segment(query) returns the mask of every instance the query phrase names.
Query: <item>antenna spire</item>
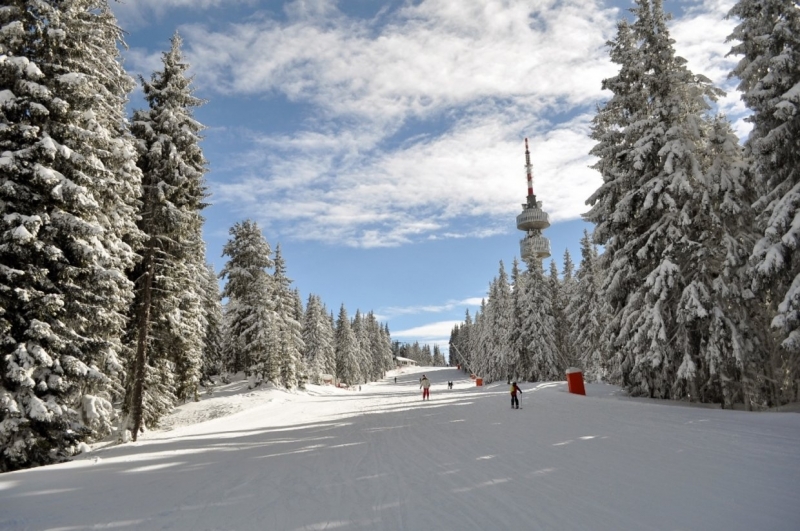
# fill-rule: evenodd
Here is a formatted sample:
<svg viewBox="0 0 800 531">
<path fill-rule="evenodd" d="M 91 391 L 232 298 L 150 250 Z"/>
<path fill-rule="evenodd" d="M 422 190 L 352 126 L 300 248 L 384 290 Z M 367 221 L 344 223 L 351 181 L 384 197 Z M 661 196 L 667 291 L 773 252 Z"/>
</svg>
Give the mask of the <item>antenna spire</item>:
<svg viewBox="0 0 800 531">
<path fill-rule="evenodd" d="M 533 188 L 533 184 L 532 165 L 530 159 L 530 153 L 528 145 L 528 138 L 525 138 L 525 146 L 526 166 L 527 178 L 528 196 L 534 196 Z"/>
</svg>

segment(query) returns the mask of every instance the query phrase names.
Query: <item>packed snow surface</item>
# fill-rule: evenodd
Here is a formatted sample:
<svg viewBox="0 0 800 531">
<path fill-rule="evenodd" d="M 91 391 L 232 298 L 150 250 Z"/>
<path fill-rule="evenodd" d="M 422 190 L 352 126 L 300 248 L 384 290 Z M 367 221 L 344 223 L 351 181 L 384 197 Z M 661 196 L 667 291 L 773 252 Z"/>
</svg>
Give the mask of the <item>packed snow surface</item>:
<svg viewBox="0 0 800 531">
<path fill-rule="evenodd" d="M 478 387 L 457 369 L 413 368 L 390 374 L 386 380 L 351 390 L 314 386 L 301 393 L 269 388 L 247 390 L 245 382 L 234 382 L 198 403 L 186 404 L 165 420 L 164 429 L 144 434 L 137 443 L 95 448 L 72 462 L 0 475 L 0 529 L 67 531 L 90 529 L 143 530 L 487 530 L 799 530 L 800 524 L 800 414 L 760 413 L 677 406 L 673 403 L 626 399 L 617 387 L 588 383 L 586 396 L 568 394 L 565 383 L 522 383 L 521 410 L 511 410 L 509 388 L 504 383 Z M 418 381 L 423 371 L 432 380 L 431 399 L 423 402 Z"/>
</svg>

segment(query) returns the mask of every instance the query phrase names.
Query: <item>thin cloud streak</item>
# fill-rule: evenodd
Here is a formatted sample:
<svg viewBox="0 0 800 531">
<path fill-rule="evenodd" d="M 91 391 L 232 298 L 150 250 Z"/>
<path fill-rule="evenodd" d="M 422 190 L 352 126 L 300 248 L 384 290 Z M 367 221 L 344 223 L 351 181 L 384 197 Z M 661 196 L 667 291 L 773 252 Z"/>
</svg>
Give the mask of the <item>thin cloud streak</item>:
<svg viewBox="0 0 800 531">
<path fill-rule="evenodd" d="M 399 338 L 408 337 L 417 338 L 423 342 L 427 340 L 437 339 L 441 341 L 441 338 L 449 338 L 451 332 L 453 327 L 461 323 L 460 321 L 450 320 L 452 321 L 442 321 L 431 323 L 421 326 L 399 331 L 391 331 L 392 338 Z"/>
<path fill-rule="evenodd" d="M 449 311 L 459 307 L 471 306 L 476 307 L 481 306 L 482 298 L 473 297 L 457 301 L 449 301 L 440 305 L 428 305 L 400 307 L 389 307 L 381 310 L 381 315 L 387 318 L 403 315 L 414 315 L 426 313 L 439 313 Z"/>
</svg>

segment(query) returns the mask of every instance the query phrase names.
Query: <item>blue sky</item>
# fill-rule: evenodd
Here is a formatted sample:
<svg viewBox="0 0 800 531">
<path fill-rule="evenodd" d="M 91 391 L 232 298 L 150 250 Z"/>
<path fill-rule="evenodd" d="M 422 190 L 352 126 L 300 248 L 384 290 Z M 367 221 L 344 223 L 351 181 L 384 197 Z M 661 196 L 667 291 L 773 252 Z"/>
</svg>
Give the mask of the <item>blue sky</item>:
<svg viewBox="0 0 800 531">
<path fill-rule="evenodd" d="M 310 0 L 284 1 L 230 0 L 127 0 L 111 4 L 126 35 L 125 67 L 133 74 L 147 77 L 161 66 L 160 58 L 175 30 L 182 36 L 197 95 L 208 101 L 195 115 L 207 128 L 202 146 L 209 163 L 210 207 L 204 211 L 208 257 L 218 271 L 225 262 L 220 252 L 235 221 L 256 219 L 273 249 L 280 244 L 290 275 L 305 301 L 314 292 L 336 313 L 343 302 L 349 313 L 372 310 L 389 326 L 394 340 L 446 345 L 452 325 L 477 309 L 502 260 L 509 271 L 522 235 L 514 224 L 526 196 L 524 137 L 530 138 L 535 190 L 553 224 L 546 232 L 559 268 L 566 248 L 578 265 L 581 233 L 591 226 L 579 219 L 601 179 L 591 168 L 589 126 L 595 107 L 606 99 L 600 80 L 615 74 L 604 44 L 614 35 L 616 21 L 633 2 L 581 0 Z M 677 51 L 695 72 L 704 74 L 729 92 L 718 104 L 735 122 L 739 135 L 747 134 L 743 107 L 727 75 L 734 63 L 725 40 L 735 23 L 724 19 L 732 0 L 665 1 L 665 9 L 676 15 L 670 26 Z M 132 95 L 132 107 L 144 106 L 139 92 Z"/>
</svg>

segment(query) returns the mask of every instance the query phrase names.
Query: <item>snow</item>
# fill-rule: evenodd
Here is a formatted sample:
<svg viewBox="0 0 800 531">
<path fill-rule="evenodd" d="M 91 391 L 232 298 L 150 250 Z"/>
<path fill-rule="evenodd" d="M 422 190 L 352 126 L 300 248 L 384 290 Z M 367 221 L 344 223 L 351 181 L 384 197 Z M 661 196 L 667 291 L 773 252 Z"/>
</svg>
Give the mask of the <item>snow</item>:
<svg viewBox="0 0 800 531">
<path fill-rule="evenodd" d="M 77 530 L 90 529 L 257 530 L 397 530 L 580 529 L 605 530 L 791 530 L 800 528 L 800 505 L 796 504 L 800 474 L 800 416 L 795 413 L 757 413 L 682 406 L 675 402 L 626 398 L 616 386 L 586 384 L 587 397 L 568 394 L 565 382 L 522 383 L 521 410 L 511 410 L 506 382 L 477 387 L 465 373 L 449 368 L 422 367 L 390 372 L 382 382 L 364 385 L 360 391 L 310 385 L 305 392 L 268 388 L 250 390 L 240 381 L 220 387 L 197 403 L 184 404 L 164 420 L 167 428 L 143 434 L 136 443 L 112 446 L 100 444 L 72 462 L 0 475 L 0 530 Z M 423 372 L 432 380 L 431 401 L 422 402 L 418 379 Z"/>
</svg>

